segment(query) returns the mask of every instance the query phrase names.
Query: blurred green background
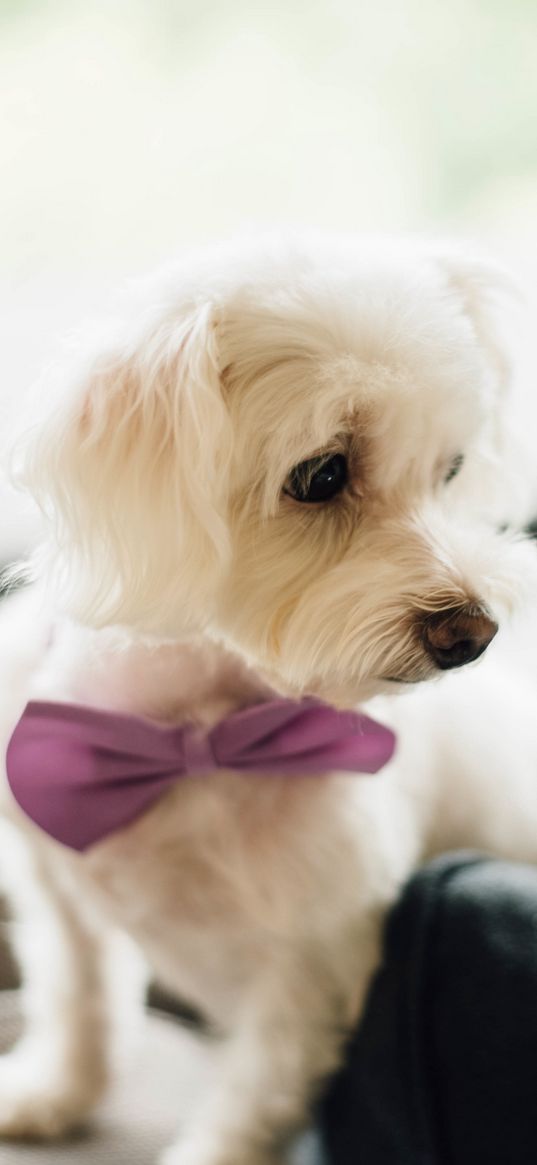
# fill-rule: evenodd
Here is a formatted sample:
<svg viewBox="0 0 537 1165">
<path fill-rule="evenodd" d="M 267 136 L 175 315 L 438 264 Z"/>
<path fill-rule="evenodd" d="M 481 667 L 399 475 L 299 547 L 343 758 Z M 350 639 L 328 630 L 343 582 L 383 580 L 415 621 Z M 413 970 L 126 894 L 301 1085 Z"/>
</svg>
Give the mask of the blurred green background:
<svg viewBox="0 0 537 1165">
<path fill-rule="evenodd" d="M 5 425 L 59 333 L 105 302 L 109 288 L 195 242 L 227 234 L 246 225 L 309 224 L 339 230 L 412 231 L 472 238 L 532 281 L 537 267 L 537 0 L 311 0 L 307 2 L 217 0 L 0 0 L 0 251 L 0 301 L 5 333 L 0 350 L 0 402 Z"/>
</svg>

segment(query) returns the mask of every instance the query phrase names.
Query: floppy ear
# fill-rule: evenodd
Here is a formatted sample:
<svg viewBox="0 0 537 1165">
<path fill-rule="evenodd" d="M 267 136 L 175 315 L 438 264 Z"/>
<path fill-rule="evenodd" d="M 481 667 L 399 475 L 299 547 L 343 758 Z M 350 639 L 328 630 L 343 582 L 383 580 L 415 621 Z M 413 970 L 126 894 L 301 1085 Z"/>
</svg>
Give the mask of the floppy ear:
<svg viewBox="0 0 537 1165">
<path fill-rule="evenodd" d="M 220 384 L 215 312 L 206 304 L 177 319 L 177 313 L 122 338 L 90 362 L 74 389 L 70 384 L 67 401 L 38 434 L 26 457 L 22 475 L 51 521 L 53 540 L 45 553 L 68 607 L 77 617 L 96 625 L 119 623 L 166 635 L 197 624 L 202 610 L 207 618 L 208 597 L 227 561 L 229 550 L 226 517 L 231 439 L 230 423 Z"/>
<path fill-rule="evenodd" d="M 478 341 L 485 353 L 497 378 L 497 384 L 501 389 L 509 387 L 512 369 L 504 318 L 514 302 L 521 297 L 515 283 L 501 267 L 490 261 L 455 250 L 437 254 L 436 257 L 450 287 L 459 297 L 464 310 L 472 325 Z"/>
<path fill-rule="evenodd" d="M 524 304 L 523 294 L 509 274 L 493 262 L 455 250 L 447 253 L 436 252 L 435 256 L 450 290 L 457 296 L 463 311 L 468 319 L 492 374 L 487 438 L 472 486 L 474 496 L 482 499 L 484 512 L 495 516 L 499 524 L 521 528 L 533 511 L 534 452 L 528 437 L 526 421 L 519 416 L 516 395 L 509 392 L 514 378 L 514 354 L 520 340 L 521 308 Z"/>
</svg>

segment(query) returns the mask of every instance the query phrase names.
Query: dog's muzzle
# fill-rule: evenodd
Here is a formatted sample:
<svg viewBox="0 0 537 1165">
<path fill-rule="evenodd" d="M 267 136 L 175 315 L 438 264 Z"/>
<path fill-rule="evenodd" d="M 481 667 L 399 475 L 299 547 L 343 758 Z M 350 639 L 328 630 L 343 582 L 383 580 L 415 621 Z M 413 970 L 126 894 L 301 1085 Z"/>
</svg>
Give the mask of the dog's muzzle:
<svg viewBox="0 0 537 1165">
<path fill-rule="evenodd" d="M 438 669 L 445 670 L 462 666 L 477 659 L 487 648 L 497 632 L 499 626 L 482 607 L 473 605 L 467 607 L 445 610 L 428 615 L 422 623 L 422 635 L 424 648 Z"/>
</svg>

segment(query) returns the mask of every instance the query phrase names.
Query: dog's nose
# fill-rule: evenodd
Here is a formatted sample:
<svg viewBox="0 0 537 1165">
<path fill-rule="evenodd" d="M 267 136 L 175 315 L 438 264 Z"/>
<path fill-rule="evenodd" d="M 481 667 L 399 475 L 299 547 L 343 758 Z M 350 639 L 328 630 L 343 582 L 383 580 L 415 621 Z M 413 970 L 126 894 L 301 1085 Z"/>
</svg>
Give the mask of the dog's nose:
<svg viewBox="0 0 537 1165">
<path fill-rule="evenodd" d="M 426 650 L 438 668 L 444 670 L 462 666 L 477 659 L 486 649 L 498 631 L 498 624 L 480 607 L 474 606 L 437 612 L 428 616 L 423 625 L 423 641 Z"/>
</svg>

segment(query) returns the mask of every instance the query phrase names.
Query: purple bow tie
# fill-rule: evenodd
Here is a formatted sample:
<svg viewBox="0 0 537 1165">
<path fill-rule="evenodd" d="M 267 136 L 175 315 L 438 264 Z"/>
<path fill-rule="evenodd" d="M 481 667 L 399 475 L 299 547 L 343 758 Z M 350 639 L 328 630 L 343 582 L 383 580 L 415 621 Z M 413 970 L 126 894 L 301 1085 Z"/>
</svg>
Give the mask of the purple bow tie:
<svg viewBox="0 0 537 1165">
<path fill-rule="evenodd" d="M 311 775 L 343 770 L 374 774 L 392 757 L 396 739 L 390 730 L 362 714 L 337 710 L 313 699 L 296 702 L 282 699 L 260 704 L 230 715 L 205 732 L 190 725 L 168 727 L 136 716 L 71 704 L 33 701 L 28 704 L 10 740 L 7 753 L 8 780 L 15 799 L 30 818 L 55 839 L 80 852 L 131 823 L 180 778 L 195 776 L 220 768 L 251 773 Z"/>
</svg>

